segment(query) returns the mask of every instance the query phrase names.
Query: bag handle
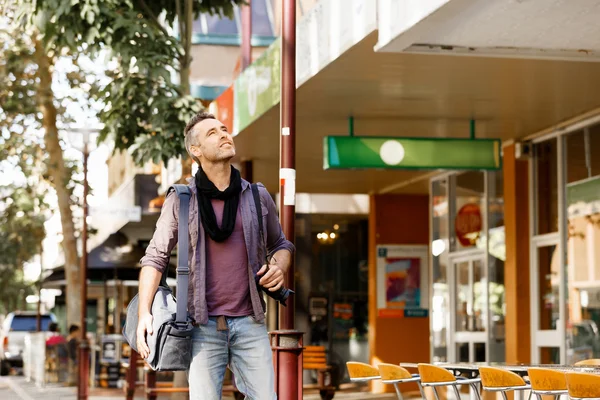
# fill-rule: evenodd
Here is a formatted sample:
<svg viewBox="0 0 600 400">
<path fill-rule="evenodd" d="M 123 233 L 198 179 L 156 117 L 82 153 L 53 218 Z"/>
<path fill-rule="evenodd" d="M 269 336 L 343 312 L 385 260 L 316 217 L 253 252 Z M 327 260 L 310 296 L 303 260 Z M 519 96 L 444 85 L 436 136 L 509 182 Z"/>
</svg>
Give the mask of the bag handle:
<svg viewBox="0 0 600 400">
<path fill-rule="evenodd" d="M 189 209 L 191 194 L 190 188 L 186 185 L 182 184 L 174 184 L 169 189 L 167 194 L 174 189 L 179 199 L 180 203 L 178 225 L 178 242 L 176 280 L 177 278 L 176 289 L 176 298 L 177 308 L 175 320 L 176 324 L 187 324 L 188 320 L 187 308 L 188 298 L 189 270 L 188 258 L 189 252 Z"/>
</svg>

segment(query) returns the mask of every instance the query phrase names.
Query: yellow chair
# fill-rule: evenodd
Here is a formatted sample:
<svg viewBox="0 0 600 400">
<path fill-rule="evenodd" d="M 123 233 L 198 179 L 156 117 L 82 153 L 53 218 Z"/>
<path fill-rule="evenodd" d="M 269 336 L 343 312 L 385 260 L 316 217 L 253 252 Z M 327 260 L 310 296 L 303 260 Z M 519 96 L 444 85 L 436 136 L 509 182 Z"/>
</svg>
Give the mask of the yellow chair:
<svg viewBox="0 0 600 400">
<path fill-rule="evenodd" d="M 359 362 L 354 362 L 350 361 L 346 363 L 349 375 L 351 382 L 365 382 L 373 380 L 380 379 L 379 370 L 371 365 Z"/>
<path fill-rule="evenodd" d="M 459 385 L 469 385 L 473 390 L 478 400 L 480 400 L 478 385 L 480 382 L 480 378 L 468 379 L 461 377 L 456 377 L 446 369 L 429 364 L 419 363 L 418 368 L 422 387 L 432 387 L 435 398 L 439 400 L 439 397 L 437 391 L 437 387 L 446 386 L 452 387 L 458 400 L 461 398 L 458 388 Z M 425 399 L 424 394 L 423 397 Z"/>
<path fill-rule="evenodd" d="M 578 362 L 573 365 L 577 366 L 600 366 L 600 359 L 586 359 L 588 360 L 583 360 Z"/>
<path fill-rule="evenodd" d="M 390 384 L 394 385 L 397 396 L 399 400 L 403 400 L 402 394 L 397 384 L 403 383 L 416 382 L 423 397 L 425 399 L 424 393 L 420 383 L 420 379 L 419 375 L 413 375 L 405 369 L 397 365 L 391 364 L 383 363 L 378 365 L 379 376 L 384 384 Z"/>
<path fill-rule="evenodd" d="M 568 394 L 566 376 L 564 372 L 557 370 L 542 368 L 528 368 L 528 375 L 532 392 L 536 396 L 538 400 L 542 400 L 542 395 L 552 395 L 557 400 L 563 395 Z"/>
<path fill-rule="evenodd" d="M 600 375 L 576 372 L 567 372 L 566 377 L 569 396 L 572 399 L 581 399 L 600 398 Z"/>
<path fill-rule="evenodd" d="M 520 393 L 525 390 L 530 390 L 531 386 L 526 383 L 523 378 L 513 372 L 503 369 L 491 367 L 480 367 L 479 371 L 483 390 L 493 392 L 500 392 L 504 400 L 507 400 L 506 391 L 515 391 Z"/>
</svg>

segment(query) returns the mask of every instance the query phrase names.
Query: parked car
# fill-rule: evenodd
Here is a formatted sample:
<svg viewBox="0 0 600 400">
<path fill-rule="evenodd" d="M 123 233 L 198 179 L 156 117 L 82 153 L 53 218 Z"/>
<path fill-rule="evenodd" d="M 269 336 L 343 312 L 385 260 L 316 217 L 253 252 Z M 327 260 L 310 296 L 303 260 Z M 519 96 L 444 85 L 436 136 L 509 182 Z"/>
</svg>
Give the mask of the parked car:
<svg viewBox="0 0 600 400">
<path fill-rule="evenodd" d="M 0 329 L 0 375 L 7 375 L 11 368 L 23 368 L 24 339 L 27 333 L 37 331 L 37 312 L 17 311 L 7 315 Z M 52 313 L 41 314 L 41 327 L 42 331 L 47 332 L 51 322 L 56 322 L 56 318 Z"/>
</svg>

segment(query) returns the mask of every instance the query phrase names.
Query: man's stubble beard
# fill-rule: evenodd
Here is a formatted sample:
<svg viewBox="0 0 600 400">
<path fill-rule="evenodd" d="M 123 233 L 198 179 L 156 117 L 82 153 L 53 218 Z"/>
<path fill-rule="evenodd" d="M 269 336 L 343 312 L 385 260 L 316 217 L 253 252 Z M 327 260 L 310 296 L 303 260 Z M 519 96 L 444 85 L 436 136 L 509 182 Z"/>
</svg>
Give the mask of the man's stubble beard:
<svg viewBox="0 0 600 400">
<path fill-rule="evenodd" d="M 218 162 L 226 162 L 231 163 L 231 160 L 235 157 L 236 153 L 235 148 L 234 146 L 232 150 L 221 151 L 220 150 L 218 156 L 217 154 Z"/>
</svg>

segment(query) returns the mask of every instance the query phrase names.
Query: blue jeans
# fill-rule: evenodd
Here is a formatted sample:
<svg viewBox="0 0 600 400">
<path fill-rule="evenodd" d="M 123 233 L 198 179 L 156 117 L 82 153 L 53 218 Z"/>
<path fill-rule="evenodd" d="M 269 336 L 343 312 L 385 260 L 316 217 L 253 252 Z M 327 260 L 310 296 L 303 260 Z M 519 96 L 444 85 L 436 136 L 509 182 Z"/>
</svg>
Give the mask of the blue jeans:
<svg viewBox="0 0 600 400">
<path fill-rule="evenodd" d="M 274 374 L 271 349 L 265 323 L 257 323 L 251 315 L 247 317 L 226 318 L 229 331 L 217 331 L 216 318 L 209 318 L 208 324 L 199 326 L 194 329 L 192 349 L 192 360 L 188 374 L 190 400 L 217 400 L 221 399 L 224 376 L 228 365 L 234 374 L 236 386 L 250 400 L 277 400 L 274 388 Z"/>
</svg>

